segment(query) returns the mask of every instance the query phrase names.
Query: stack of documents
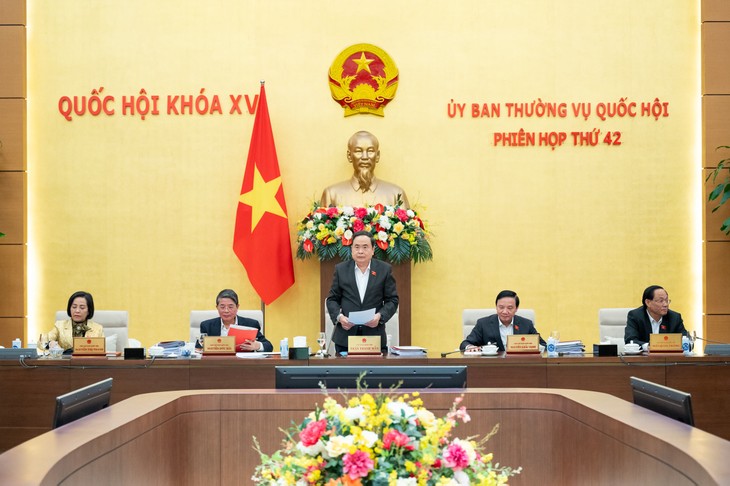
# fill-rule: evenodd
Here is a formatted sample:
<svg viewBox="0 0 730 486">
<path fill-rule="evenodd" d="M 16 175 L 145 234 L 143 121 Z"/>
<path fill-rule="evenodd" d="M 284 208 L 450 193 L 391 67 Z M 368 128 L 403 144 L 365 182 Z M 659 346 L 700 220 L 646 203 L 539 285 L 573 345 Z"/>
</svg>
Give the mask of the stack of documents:
<svg viewBox="0 0 730 486">
<path fill-rule="evenodd" d="M 421 347 L 417 346 L 391 346 L 390 351 L 394 354 L 404 356 L 425 356 L 427 352 L 426 348 Z"/>
<path fill-rule="evenodd" d="M 573 341 L 561 341 L 556 345 L 556 349 L 558 353 L 563 354 L 580 354 L 584 353 L 585 348 L 583 343 L 579 340 L 575 340 Z"/>
</svg>

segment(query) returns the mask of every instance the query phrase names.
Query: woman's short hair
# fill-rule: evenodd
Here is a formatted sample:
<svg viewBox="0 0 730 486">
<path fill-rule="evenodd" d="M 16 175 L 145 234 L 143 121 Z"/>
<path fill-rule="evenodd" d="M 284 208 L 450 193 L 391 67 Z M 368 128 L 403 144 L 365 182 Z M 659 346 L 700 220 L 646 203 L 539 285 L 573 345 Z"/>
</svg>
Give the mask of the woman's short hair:
<svg viewBox="0 0 730 486">
<path fill-rule="evenodd" d="M 83 297 L 86 301 L 88 310 L 88 314 L 87 319 L 91 319 L 94 314 L 94 303 L 92 295 L 90 293 L 83 291 L 77 291 L 72 294 L 69 299 L 67 305 L 67 315 L 71 318 L 71 307 L 74 300 L 79 297 Z"/>
</svg>

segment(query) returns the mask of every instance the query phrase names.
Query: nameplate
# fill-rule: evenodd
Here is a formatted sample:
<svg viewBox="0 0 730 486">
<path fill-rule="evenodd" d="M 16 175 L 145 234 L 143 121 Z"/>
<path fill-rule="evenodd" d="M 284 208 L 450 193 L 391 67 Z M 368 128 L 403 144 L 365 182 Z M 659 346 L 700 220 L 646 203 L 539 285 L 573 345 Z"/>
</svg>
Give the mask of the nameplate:
<svg viewBox="0 0 730 486">
<path fill-rule="evenodd" d="M 207 336 L 204 340 L 203 354 L 208 355 L 235 355 L 236 353 L 235 349 L 236 341 L 235 336 Z"/>
<path fill-rule="evenodd" d="M 381 336 L 348 336 L 348 356 L 355 355 L 381 355 Z"/>
<path fill-rule="evenodd" d="M 539 334 L 516 334 L 514 335 L 507 335 L 507 340 L 506 353 L 539 353 Z"/>
<path fill-rule="evenodd" d="M 106 339 L 103 337 L 74 337 L 73 348 L 73 356 L 106 356 Z"/>
<path fill-rule="evenodd" d="M 682 352 L 682 341 L 681 343 L 682 333 L 661 333 L 659 334 L 650 334 L 649 348 L 650 352 Z"/>
</svg>

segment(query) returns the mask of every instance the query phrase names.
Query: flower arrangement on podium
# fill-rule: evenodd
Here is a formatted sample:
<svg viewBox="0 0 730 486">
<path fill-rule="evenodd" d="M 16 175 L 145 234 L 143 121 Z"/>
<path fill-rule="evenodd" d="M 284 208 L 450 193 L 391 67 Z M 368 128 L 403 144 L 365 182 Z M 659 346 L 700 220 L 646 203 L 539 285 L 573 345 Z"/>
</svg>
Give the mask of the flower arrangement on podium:
<svg viewBox="0 0 730 486">
<path fill-rule="evenodd" d="M 364 230 L 372 233 L 376 241 L 375 258 L 396 264 L 411 261 L 415 263 L 432 260 L 432 251 L 428 240 L 429 233 L 424 222 L 413 209 L 403 208 L 400 200 L 393 206 L 379 204 L 363 207 L 322 207 L 315 203 L 305 218 L 298 223 L 297 246 L 297 258 L 304 260 L 316 255 L 321 262 L 338 257 L 343 260 L 351 259 L 350 247 L 354 233 Z"/>
<path fill-rule="evenodd" d="M 497 432 L 498 424 L 493 428 L 490 434 L 480 440 L 452 438 L 450 434 L 459 421 L 468 422 L 470 418 L 466 409 L 461 403 L 463 397 L 457 397 L 446 416 L 439 419 L 424 406 L 418 392 L 396 396 L 393 390 L 376 394 L 364 393 L 350 397 L 343 406 L 325 392 L 326 397 L 322 406 L 309 414 L 301 424 L 284 431 L 286 436 L 282 448 L 271 455 L 263 454 L 255 437 L 254 442 L 261 459 L 252 478 L 257 484 L 346 486 L 351 485 L 505 485 L 509 477 L 520 472 L 521 468 L 500 467 L 499 463 L 493 463 L 493 454 L 483 452 L 487 440 Z"/>
</svg>

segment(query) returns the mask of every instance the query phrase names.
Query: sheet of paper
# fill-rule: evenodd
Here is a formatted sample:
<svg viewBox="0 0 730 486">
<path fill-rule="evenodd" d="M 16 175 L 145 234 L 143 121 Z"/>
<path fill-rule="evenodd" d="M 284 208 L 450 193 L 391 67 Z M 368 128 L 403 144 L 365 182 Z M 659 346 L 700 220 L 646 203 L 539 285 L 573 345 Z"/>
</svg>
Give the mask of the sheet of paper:
<svg viewBox="0 0 730 486">
<path fill-rule="evenodd" d="M 268 358 L 268 355 L 264 353 L 254 352 L 240 352 L 235 354 L 237 358 L 246 359 L 259 359 Z"/>
<path fill-rule="evenodd" d="M 363 325 L 373 319 L 375 315 L 375 308 L 362 311 L 355 311 L 351 312 L 347 317 L 350 322 L 355 325 Z"/>
</svg>

